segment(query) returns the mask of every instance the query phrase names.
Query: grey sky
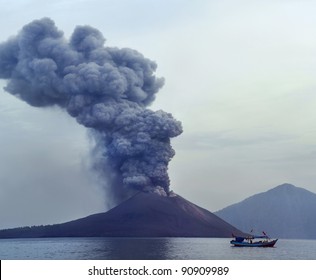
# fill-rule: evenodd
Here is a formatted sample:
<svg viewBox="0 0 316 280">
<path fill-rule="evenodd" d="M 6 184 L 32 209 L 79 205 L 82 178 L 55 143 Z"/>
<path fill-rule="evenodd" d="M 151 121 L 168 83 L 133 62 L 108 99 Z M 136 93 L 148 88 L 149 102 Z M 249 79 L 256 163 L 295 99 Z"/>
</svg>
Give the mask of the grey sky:
<svg viewBox="0 0 316 280">
<path fill-rule="evenodd" d="M 58 27 L 69 37 L 76 25 L 88 24 L 99 29 L 107 40 L 107 45 L 134 48 L 158 63 L 157 75 L 166 78 L 165 85 L 158 94 L 152 108 L 172 113 L 183 125 L 184 133 L 172 141 L 176 154 L 170 164 L 171 189 L 195 203 L 212 211 L 217 210 L 253 194 L 287 182 L 316 192 L 314 164 L 316 160 L 316 115 L 315 111 L 316 69 L 316 4 L 312 1 L 202 1 L 182 1 L 178 0 L 154 1 L 139 0 L 131 1 L 98 0 L 84 1 L 58 0 L 44 5 L 41 1 L 0 1 L 1 42 L 5 40 L 31 21 L 47 16 L 53 19 Z M 60 110 L 32 108 L 1 90 L 0 109 L 0 126 L 2 133 L 0 141 L 0 227 L 62 222 L 107 209 L 106 202 L 96 180 L 88 170 L 90 142 L 86 130 Z M 1 80 L 1 88 L 6 84 Z"/>
</svg>

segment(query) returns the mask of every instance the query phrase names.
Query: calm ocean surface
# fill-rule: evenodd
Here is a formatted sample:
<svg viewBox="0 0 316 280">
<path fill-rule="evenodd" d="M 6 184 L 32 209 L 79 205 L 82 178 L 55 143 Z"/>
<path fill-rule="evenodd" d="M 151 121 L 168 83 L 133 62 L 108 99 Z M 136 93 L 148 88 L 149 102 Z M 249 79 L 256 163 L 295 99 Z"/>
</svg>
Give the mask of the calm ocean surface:
<svg viewBox="0 0 316 280">
<path fill-rule="evenodd" d="M 5 260 L 12 260 L 17 259 L 24 260 L 29 259 L 34 260 L 38 259 L 63 260 L 124 260 L 131 259 L 138 260 L 142 259 L 147 260 L 231 260 L 258 260 L 262 259 L 271 260 L 316 260 L 316 240 L 278 240 L 275 248 L 238 248 L 232 247 L 229 243 L 230 239 L 214 238 L 46 238 L 44 239 L 0 239 L 0 259 Z"/>
</svg>

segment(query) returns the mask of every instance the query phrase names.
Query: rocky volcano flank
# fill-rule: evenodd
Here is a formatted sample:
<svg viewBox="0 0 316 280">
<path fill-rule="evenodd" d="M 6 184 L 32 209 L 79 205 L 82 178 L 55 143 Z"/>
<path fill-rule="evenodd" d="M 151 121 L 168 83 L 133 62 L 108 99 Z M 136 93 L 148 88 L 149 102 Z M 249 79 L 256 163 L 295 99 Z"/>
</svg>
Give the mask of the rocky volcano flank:
<svg viewBox="0 0 316 280">
<path fill-rule="evenodd" d="M 76 220 L 60 224 L 0 230 L 0 238 L 26 238 L 49 237 L 229 237 L 233 234 L 242 234 L 240 231 L 220 218 L 208 211 L 200 207 L 177 195 L 163 196 L 152 193 L 139 192 L 134 196 L 105 213 L 96 214 Z"/>
</svg>

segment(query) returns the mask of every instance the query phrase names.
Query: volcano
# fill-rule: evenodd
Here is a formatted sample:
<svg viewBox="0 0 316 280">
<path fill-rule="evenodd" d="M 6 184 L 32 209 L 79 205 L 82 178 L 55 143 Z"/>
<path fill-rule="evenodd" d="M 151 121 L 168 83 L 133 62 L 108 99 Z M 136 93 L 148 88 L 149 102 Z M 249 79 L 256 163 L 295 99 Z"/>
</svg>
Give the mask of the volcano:
<svg viewBox="0 0 316 280">
<path fill-rule="evenodd" d="M 239 230 L 207 210 L 202 208 L 175 194 L 164 196 L 153 193 L 140 192 L 129 199 L 108 211 L 108 212 L 91 215 L 80 219 L 60 224 L 7 229 L 0 231 L 0 238 L 30 238 L 53 237 L 229 237 L 233 234 L 243 234 Z"/>
</svg>

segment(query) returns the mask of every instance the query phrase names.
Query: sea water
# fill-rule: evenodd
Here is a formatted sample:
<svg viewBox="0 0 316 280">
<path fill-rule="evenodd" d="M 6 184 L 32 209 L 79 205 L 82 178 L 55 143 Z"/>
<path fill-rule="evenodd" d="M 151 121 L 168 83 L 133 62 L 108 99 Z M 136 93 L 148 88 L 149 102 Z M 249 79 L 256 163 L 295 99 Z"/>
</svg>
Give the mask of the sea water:
<svg viewBox="0 0 316 280">
<path fill-rule="evenodd" d="M 40 239 L 0 239 L 0 259 L 5 260 L 42 260 L 46 259 L 51 260 L 192 260 L 259 260 L 263 259 L 268 260 L 316 260 L 316 240 L 278 240 L 275 247 L 271 248 L 243 248 L 233 247 L 229 244 L 230 239 L 222 238 L 42 238 Z"/>
</svg>

